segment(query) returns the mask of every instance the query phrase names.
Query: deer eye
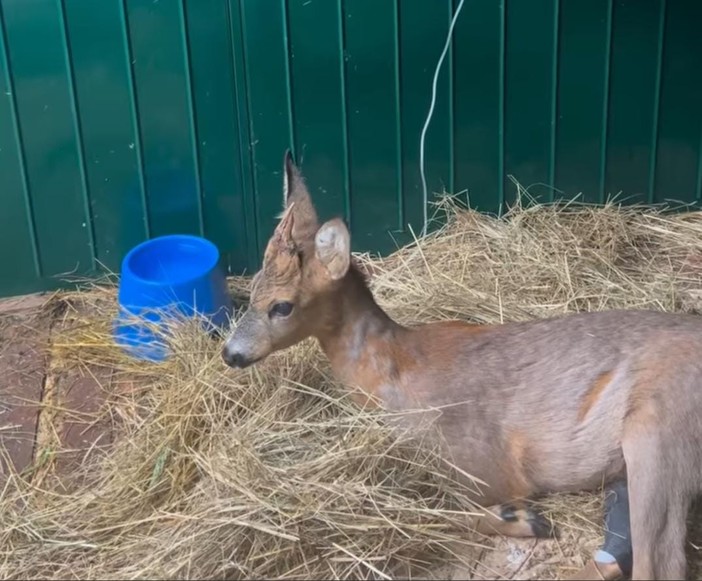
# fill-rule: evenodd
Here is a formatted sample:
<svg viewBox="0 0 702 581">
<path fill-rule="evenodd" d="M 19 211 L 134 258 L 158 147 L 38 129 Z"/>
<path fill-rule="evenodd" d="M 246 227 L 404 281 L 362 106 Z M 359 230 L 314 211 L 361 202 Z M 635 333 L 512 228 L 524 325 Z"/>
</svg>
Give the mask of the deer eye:
<svg viewBox="0 0 702 581">
<path fill-rule="evenodd" d="M 293 309 L 293 304 L 289 302 L 279 302 L 272 306 L 269 312 L 269 316 L 272 317 L 276 316 L 281 317 L 286 317 L 290 315 Z"/>
</svg>

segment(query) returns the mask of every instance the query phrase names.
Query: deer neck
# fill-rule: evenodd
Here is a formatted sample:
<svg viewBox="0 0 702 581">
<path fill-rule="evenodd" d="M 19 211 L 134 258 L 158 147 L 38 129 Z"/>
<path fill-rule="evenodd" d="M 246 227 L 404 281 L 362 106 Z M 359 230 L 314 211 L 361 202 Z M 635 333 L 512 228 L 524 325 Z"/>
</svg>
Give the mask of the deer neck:
<svg viewBox="0 0 702 581">
<path fill-rule="evenodd" d="M 352 268 L 347 275 L 339 291 L 330 297 L 327 310 L 328 316 L 323 329 L 317 336 L 321 346 L 330 361 L 335 376 L 344 383 L 352 384 L 366 391 L 375 392 L 379 386 L 392 380 L 393 370 L 397 369 L 395 358 L 397 336 L 404 329 L 389 317 L 375 301 L 361 274 Z"/>
</svg>

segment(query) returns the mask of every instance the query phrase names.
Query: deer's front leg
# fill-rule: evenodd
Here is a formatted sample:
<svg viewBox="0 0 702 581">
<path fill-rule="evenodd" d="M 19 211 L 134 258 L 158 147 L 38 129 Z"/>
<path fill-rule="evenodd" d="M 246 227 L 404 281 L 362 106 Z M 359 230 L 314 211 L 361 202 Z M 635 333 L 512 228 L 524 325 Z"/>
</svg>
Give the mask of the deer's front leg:
<svg viewBox="0 0 702 581">
<path fill-rule="evenodd" d="M 473 524 L 476 531 L 487 535 L 502 535 L 510 537 L 519 537 L 552 538 L 557 536 L 557 532 L 553 524 L 540 513 L 523 503 L 507 503 L 486 508 L 484 516 L 475 517 Z"/>
</svg>

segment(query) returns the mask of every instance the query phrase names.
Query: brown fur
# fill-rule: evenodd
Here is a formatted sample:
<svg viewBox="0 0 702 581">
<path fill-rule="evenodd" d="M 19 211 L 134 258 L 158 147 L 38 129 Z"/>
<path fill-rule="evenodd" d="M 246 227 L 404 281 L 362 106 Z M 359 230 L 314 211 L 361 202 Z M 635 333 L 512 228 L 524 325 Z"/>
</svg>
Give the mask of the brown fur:
<svg viewBox="0 0 702 581">
<path fill-rule="evenodd" d="M 585 419 L 590 410 L 600 397 L 604 388 L 611 382 L 613 373 L 609 371 L 601 374 L 592 385 L 583 398 L 579 411 L 578 417 L 578 421 L 581 422 Z"/>
<path fill-rule="evenodd" d="M 515 430 L 508 432 L 507 440 L 508 453 L 506 457 L 508 464 L 504 469 L 511 471 L 512 477 L 509 483 L 510 487 L 509 496 L 513 499 L 521 499 L 529 497 L 533 492 L 527 475 L 529 470 L 530 462 L 530 457 L 529 444 L 526 436 L 522 431 Z"/>
<path fill-rule="evenodd" d="M 627 478 L 631 511 L 634 579 L 675 579 L 685 577 L 685 519 L 690 501 L 702 488 L 702 321 L 696 317 L 639 311 L 587 313 L 546 320 L 481 327 L 458 321 L 407 327 L 398 325 L 377 305 L 360 272 L 351 261 L 348 230 L 339 219 L 319 225 L 302 177 L 288 156 L 285 162 L 287 211 L 272 238 L 251 296 L 251 306 L 225 345 L 223 356 L 232 365 L 248 365 L 309 336 L 317 337 L 339 380 L 368 394 L 369 398 L 358 398 L 362 406 L 377 398 L 388 410 L 419 410 L 435 418 L 448 458 L 458 467 L 489 485 L 474 496 L 476 501 L 497 511 L 516 498 L 555 492 L 591 490 L 618 479 Z M 537 534 L 533 512 L 512 513 L 506 522 L 478 521 L 503 534 Z M 279 319 L 270 313 L 271 305 L 283 299 L 296 305 L 289 316 Z"/>
</svg>

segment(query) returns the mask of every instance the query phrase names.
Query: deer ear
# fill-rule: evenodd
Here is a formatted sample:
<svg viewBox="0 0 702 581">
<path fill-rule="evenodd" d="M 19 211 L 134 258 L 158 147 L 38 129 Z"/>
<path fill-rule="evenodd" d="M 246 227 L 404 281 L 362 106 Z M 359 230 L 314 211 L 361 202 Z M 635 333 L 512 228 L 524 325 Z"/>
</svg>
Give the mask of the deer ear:
<svg viewBox="0 0 702 581">
<path fill-rule="evenodd" d="M 348 229 L 342 220 L 338 219 L 333 219 L 321 226 L 315 236 L 315 253 L 318 260 L 324 267 L 329 277 L 333 280 L 338 280 L 344 277 L 349 270 L 351 257 L 350 240 L 350 235 Z"/>
<path fill-rule="evenodd" d="M 295 225 L 292 232 L 293 239 L 299 244 L 305 241 L 313 239 L 319 225 L 317 215 L 303 177 L 300 171 L 294 162 L 290 150 L 286 150 L 284 158 L 283 176 L 284 174 L 283 193 L 284 208 L 290 208 L 294 203 Z"/>
<path fill-rule="evenodd" d="M 284 209 L 287 208 L 290 202 L 291 186 L 295 179 L 296 170 L 299 174 L 299 172 L 293 160 L 291 149 L 286 149 L 284 154 L 283 167 L 283 205 Z"/>
<path fill-rule="evenodd" d="M 281 254 L 294 254 L 296 251 L 296 246 L 292 236 L 292 232 L 294 228 L 295 219 L 294 212 L 294 204 L 289 206 L 284 212 L 268 243 L 265 253 L 264 259 L 270 259 L 276 255 Z"/>
</svg>

